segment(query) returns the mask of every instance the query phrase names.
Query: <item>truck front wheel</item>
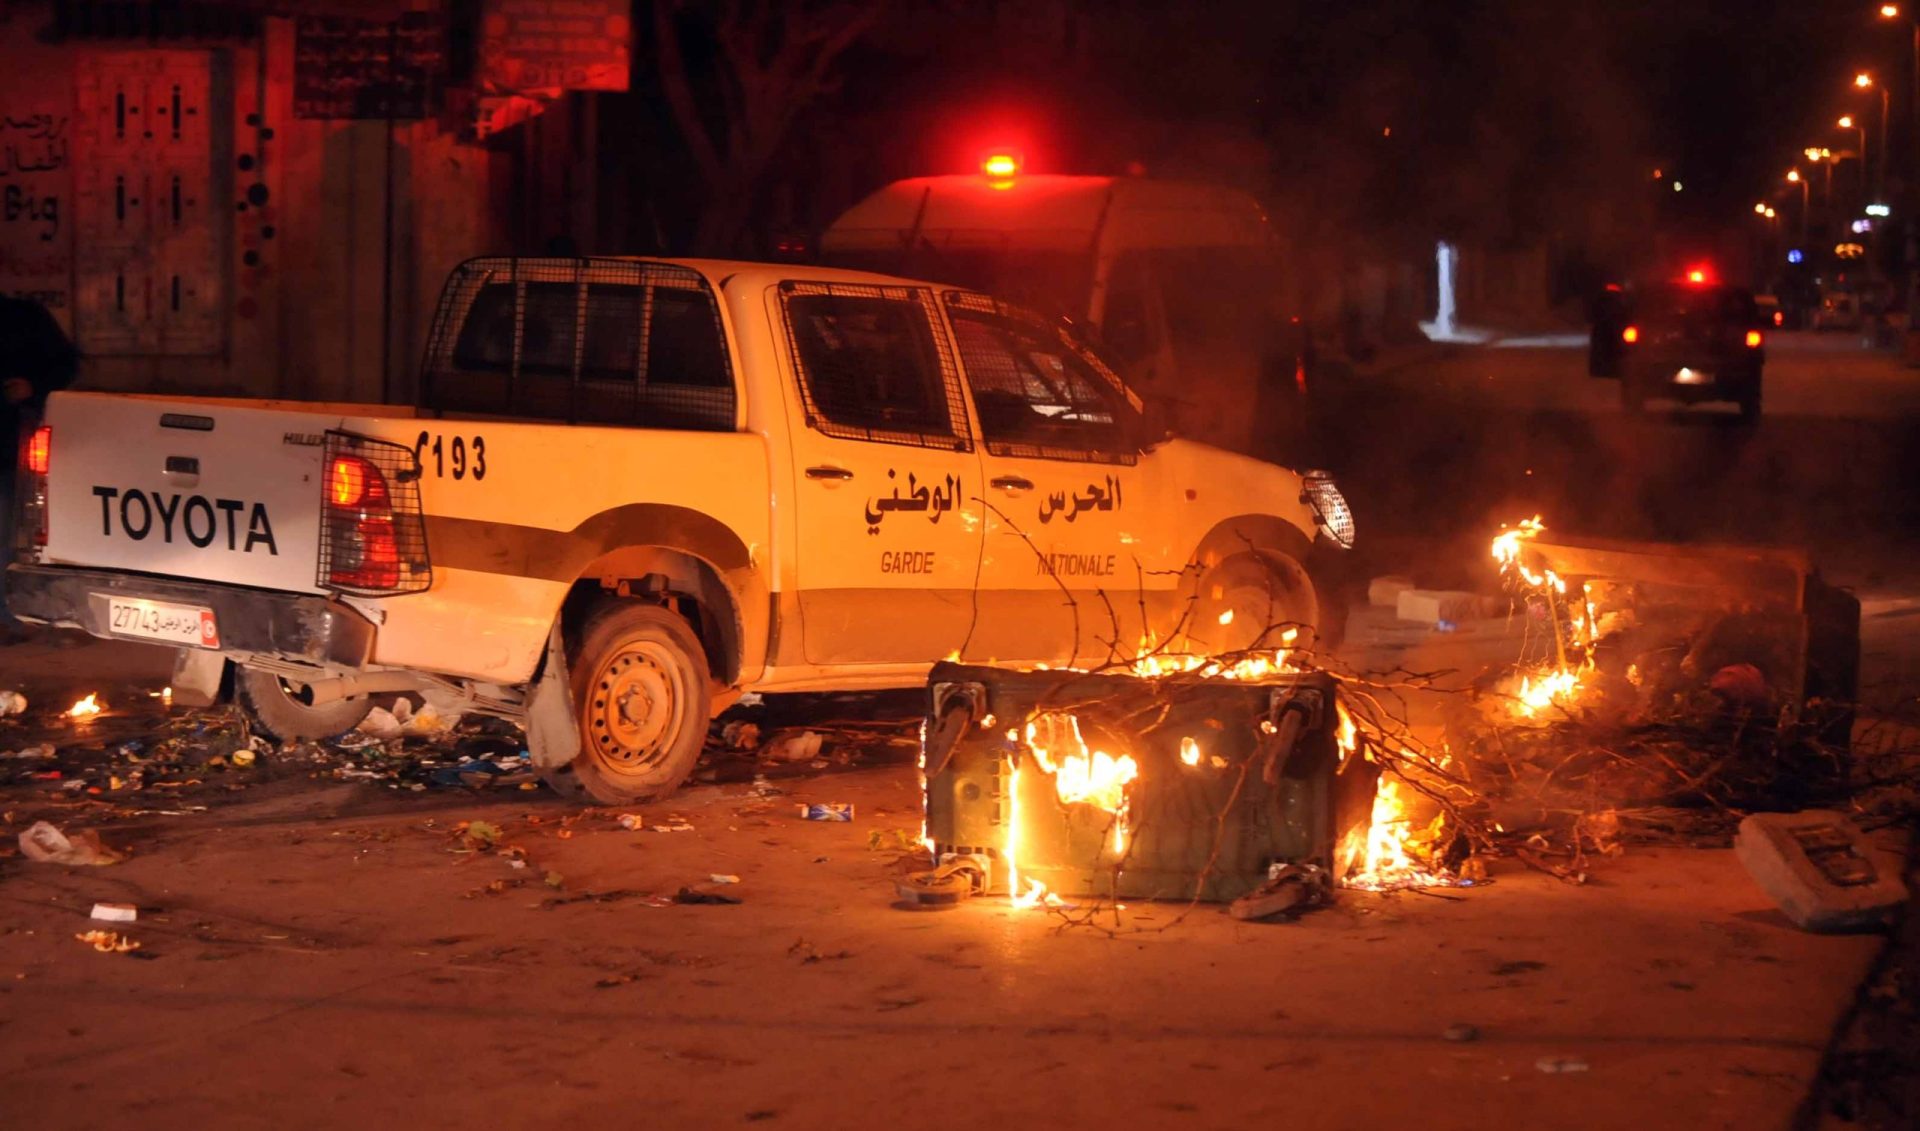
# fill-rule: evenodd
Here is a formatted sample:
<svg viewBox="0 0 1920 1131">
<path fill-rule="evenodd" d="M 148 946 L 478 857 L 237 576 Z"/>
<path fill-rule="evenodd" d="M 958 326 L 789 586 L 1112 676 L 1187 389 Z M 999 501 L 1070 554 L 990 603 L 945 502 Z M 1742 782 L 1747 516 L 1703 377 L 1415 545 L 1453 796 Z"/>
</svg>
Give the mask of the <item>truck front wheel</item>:
<svg viewBox="0 0 1920 1131">
<path fill-rule="evenodd" d="M 703 747 L 709 721 L 712 689 L 704 651 L 687 622 L 667 609 L 624 601 L 604 608 L 589 620 L 567 666 L 582 742 L 576 760 L 548 776 L 550 784 L 563 791 L 581 790 L 605 805 L 631 804 L 667 795 L 693 770 Z"/>
<path fill-rule="evenodd" d="M 328 738 L 342 734 L 356 727 L 371 710 L 374 701 L 368 696 L 340 699 L 319 705 L 309 703 L 305 686 L 290 682 L 274 672 L 243 666 L 236 674 L 234 687 L 236 698 L 246 712 L 254 730 L 276 741 L 298 741 Z"/>
</svg>

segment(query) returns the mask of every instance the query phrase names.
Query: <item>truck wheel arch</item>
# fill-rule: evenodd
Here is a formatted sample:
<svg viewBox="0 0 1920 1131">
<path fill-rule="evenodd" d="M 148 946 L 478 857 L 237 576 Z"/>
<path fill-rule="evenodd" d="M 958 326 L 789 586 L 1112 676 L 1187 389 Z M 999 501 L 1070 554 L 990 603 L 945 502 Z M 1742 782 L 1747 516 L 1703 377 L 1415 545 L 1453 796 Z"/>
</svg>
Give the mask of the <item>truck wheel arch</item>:
<svg viewBox="0 0 1920 1131">
<path fill-rule="evenodd" d="M 654 544 L 619 547 L 598 557 L 584 567 L 568 600 L 569 614 L 583 598 L 592 601 L 609 594 L 674 606 L 690 623 L 706 651 L 715 683 L 732 687 L 741 678 L 747 634 L 741 597 L 714 563 L 684 549 Z"/>
<path fill-rule="evenodd" d="M 1194 598 L 1204 604 L 1209 596 L 1202 589 L 1209 575 L 1238 559 L 1254 558 L 1263 562 L 1284 587 L 1299 593 L 1312 605 L 1316 629 L 1325 636 L 1329 610 L 1320 595 L 1322 587 L 1315 580 L 1308 564 L 1314 546 L 1310 537 L 1291 521 L 1272 515 L 1251 514 L 1232 517 L 1215 525 L 1197 545 L 1189 562 L 1194 572 L 1192 582 Z"/>
</svg>

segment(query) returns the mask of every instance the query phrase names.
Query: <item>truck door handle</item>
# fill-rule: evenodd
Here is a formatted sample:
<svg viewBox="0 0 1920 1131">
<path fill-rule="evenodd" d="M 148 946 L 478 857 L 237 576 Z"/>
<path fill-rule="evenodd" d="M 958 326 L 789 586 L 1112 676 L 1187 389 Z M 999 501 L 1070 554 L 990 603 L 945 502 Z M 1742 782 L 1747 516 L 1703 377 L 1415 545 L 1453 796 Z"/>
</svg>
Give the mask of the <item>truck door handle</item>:
<svg viewBox="0 0 1920 1131">
<path fill-rule="evenodd" d="M 851 470 L 833 465 L 817 465 L 805 469 L 806 478 L 817 480 L 824 480 L 843 481 L 852 479 L 855 475 Z"/>
<path fill-rule="evenodd" d="M 994 488 L 1009 491 L 1028 491 L 1034 489 L 1034 483 L 1030 480 L 1020 476 L 1008 475 L 993 478 L 989 483 Z"/>
</svg>

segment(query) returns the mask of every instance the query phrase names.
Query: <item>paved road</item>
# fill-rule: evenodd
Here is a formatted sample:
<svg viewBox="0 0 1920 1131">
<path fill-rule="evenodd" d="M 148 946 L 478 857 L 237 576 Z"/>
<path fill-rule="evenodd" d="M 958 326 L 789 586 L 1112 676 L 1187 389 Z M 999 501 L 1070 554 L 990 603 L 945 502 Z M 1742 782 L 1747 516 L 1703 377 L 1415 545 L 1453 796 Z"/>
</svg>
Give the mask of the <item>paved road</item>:
<svg viewBox="0 0 1920 1131">
<path fill-rule="evenodd" d="M 1507 407 L 1576 412 L 1605 416 L 1619 414 L 1617 381 L 1591 379 L 1586 373 L 1586 344 L 1579 335 L 1512 340 L 1486 347 L 1462 347 L 1374 379 L 1383 388 L 1429 395 L 1438 394 L 1495 402 Z M 1884 419 L 1920 415 L 1920 369 L 1909 369 L 1891 352 L 1863 349 L 1859 337 L 1851 334 L 1798 332 L 1771 335 L 1765 377 L 1765 412 L 1776 415 L 1855 419 Z M 1701 411 L 1727 412 L 1726 407 Z"/>
</svg>

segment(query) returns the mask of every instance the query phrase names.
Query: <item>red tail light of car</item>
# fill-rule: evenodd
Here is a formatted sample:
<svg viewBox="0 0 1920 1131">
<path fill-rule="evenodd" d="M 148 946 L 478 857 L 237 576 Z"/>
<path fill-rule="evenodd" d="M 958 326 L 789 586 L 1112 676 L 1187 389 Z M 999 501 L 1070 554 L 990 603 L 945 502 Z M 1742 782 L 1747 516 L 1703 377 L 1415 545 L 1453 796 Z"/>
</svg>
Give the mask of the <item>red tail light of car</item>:
<svg viewBox="0 0 1920 1131">
<path fill-rule="evenodd" d="M 422 591 L 431 585 L 431 577 L 419 491 L 420 469 L 412 451 L 402 445 L 339 432 L 329 432 L 325 444 L 318 582 L 323 588 L 364 596 L 382 596 Z"/>
</svg>

